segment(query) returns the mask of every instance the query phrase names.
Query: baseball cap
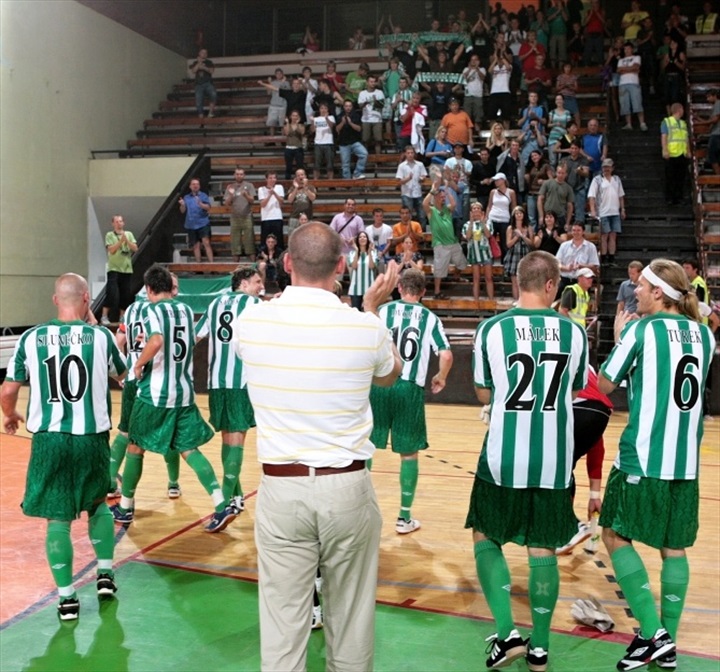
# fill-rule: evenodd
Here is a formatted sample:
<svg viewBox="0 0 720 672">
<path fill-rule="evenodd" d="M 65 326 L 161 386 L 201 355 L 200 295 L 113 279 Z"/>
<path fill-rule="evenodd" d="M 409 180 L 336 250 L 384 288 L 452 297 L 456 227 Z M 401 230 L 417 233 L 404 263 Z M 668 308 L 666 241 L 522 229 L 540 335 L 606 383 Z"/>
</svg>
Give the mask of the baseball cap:
<svg viewBox="0 0 720 672">
<path fill-rule="evenodd" d="M 453 147 L 458 146 L 466 147 L 466 144 L 460 141 L 457 141 L 453 143 Z"/>
<path fill-rule="evenodd" d="M 499 172 L 493 176 L 492 180 L 497 180 L 501 179 L 507 181 L 507 178 L 505 174 L 501 172 Z"/>
<path fill-rule="evenodd" d="M 612 167 L 614 166 L 614 162 L 611 158 L 607 158 L 602 161 L 602 167 Z"/>
<path fill-rule="evenodd" d="M 590 278 L 595 277 L 595 273 L 589 268 L 585 267 L 578 270 L 577 277 L 585 277 Z"/>
</svg>

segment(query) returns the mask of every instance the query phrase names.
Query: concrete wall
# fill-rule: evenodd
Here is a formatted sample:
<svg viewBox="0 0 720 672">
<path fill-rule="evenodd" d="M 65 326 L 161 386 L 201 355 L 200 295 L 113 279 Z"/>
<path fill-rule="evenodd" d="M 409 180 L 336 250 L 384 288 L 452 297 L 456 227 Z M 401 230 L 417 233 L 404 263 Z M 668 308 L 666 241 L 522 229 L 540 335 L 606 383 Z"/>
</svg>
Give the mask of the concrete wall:
<svg viewBox="0 0 720 672">
<path fill-rule="evenodd" d="M 72 0 L 3 0 L 0 4 L 0 87 L 2 91 L 0 118 L 2 185 L 0 192 L 0 327 L 29 325 L 51 318 L 54 312 L 50 299 L 54 278 L 67 270 L 88 275 L 88 168 L 91 150 L 122 149 L 175 83 L 186 75 L 185 59 Z"/>
</svg>

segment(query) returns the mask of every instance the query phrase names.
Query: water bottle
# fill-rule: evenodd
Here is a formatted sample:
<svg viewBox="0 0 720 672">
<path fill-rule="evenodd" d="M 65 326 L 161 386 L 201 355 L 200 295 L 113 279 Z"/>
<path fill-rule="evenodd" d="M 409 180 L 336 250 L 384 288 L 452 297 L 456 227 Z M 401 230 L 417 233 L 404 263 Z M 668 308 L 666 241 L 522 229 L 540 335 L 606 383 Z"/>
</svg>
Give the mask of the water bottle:
<svg viewBox="0 0 720 672">
<path fill-rule="evenodd" d="M 591 535 L 589 539 L 585 542 L 584 551 L 590 554 L 595 554 L 598 549 L 600 541 L 600 532 L 598 529 L 598 523 L 599 513 L 594 512 L 590 521 Z"/>
</svg>

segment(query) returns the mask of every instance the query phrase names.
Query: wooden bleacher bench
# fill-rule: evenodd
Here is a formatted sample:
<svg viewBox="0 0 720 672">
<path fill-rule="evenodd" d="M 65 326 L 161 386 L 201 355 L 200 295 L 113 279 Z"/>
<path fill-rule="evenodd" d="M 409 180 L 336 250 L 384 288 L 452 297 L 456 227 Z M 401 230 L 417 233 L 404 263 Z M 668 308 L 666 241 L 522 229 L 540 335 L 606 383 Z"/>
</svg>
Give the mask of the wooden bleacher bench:
<svg viewBox="0 0 720 672">
<path fill-rule="evenodd" d="M 6 369 L 10 359 L 14 351 L 16 344 L 20 337 L 19 335 L 9 335 L 7 336 L 0 336 L 0 369 Z"/>
<path fill-rule="evenodd" d="M 206 129 L 217 128 L 225 128 L 230 126 L 234 126 L 245 127 L 243 126 L 265 128 L 266 115 L 246 115 L 220 116 L 202 119 L 202 124 L 196 114 L 195 116 L 158 118 L 148 119 L 144 121 L 144 125 L 145 129 L 154 128 L 167 128 L 191 126 L 192 127 L 203 127 Z"/>
</svg>

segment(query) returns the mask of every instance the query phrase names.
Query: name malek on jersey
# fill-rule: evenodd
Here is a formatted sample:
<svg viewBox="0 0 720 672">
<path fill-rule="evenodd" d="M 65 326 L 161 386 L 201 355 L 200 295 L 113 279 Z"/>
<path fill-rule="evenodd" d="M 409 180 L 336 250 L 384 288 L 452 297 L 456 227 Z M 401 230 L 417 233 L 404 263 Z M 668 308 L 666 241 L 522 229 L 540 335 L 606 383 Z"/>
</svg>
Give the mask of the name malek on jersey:
<svg viewBox="0 0 720 672">
<path fill-rule="evenodd" d="M 37 346 L 59 345 L 61 346 L 76 345 L 85 345 L 94 343 L 94 335 L 89 333 L 68 332 L 70 333 L 56 334 L 38 335 L 37 340 Z"/>
<path fill-rule="evenodd" d="M 516 340 L 521 341 L 559 341 L 560 337 L 559 328 L 539 327 L 515 327 L 516 336 Z"/>
</svg>

